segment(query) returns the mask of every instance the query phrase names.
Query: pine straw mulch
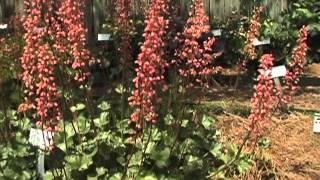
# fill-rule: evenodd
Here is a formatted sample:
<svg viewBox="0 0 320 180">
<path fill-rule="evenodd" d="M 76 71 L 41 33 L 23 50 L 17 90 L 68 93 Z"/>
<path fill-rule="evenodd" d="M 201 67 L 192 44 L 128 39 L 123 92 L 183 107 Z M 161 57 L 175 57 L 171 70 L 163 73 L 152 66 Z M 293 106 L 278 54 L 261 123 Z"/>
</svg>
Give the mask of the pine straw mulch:
<svg viewBox="0 0 320 180">
<path fill-rule="evenodd" d="M 292 179 L 296 180 L 303 179 L 320 179 L 320 134 L 313 134 L 313 111 L 320 111 L 320 94 L 312 92 L 305 92 L 295 96 L 290 105 L 293 106 L 293 110 L 289 114 L 281 113 L 276 113 L 272 118 L 272 123 L 268 128 L 265 137 L 271 141 L 270 146 L 265 149 L 260 149 L 256 151 L 258 153 L 256 166 L 252 168 L 252 170 L 240 179 Z M 234 110 L 225 109 L 225 113 L 217 116 L 219 128 L 222 130 L 222 141 L 229 142 L 233 142 L 240 144 L 245 133 L 244 128 L 245 124 L 249 123 L 246 117 L 241 115 L 235 115 Z M 249 99 L 245 100 L 239 96 L 235 99 L 240 99 L 240 102 L 234 103 L 238 100 L 233 99 L 231 104 L 238 104 L 246 107 L 249 103 Z"/>
</svg>

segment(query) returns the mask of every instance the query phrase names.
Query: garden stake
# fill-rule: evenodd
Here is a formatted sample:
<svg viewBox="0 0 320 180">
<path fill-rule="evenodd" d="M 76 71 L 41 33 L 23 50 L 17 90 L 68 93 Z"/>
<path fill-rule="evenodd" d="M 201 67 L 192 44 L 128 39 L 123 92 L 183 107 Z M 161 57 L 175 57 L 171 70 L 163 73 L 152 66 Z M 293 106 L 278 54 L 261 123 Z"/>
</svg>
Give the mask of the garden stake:
<svg viewBox="0 0 320 180">
<path fill-rule="evenodd" d="M 29 143 L 34 146 L 37 147 L 37 174 L 39 175 L 39 179 L 44 180 L 45 172 L 44 164 L 45 158 L 45 150 L 48 150 L 52 144 L 54 134 L 51 132 L 46 132 L 42 129 L 33 129 L 33 127 L 30 131 L 29 139 Z"/>
<path fill-rule="evenodd" d="M 278 97 L 280 100 L 280 108 L 282 111 L 286 111 L 287 109 L 287 104 L 282 101 L 281 99 L 282 99 L 284 95 L 283 94 L 283 87 L 281 86 L 280 77 L 282 77 L 286 76 L 287 72 L 286 68 L 284 67 L 286 66 L 276 66 L 278 67 L 273 67 L 271 71 L 271 74 L 273 78 L 274 84 L 275 82 L 276 90 L 277 88 L 279 95 L 278 93 Z"/>
<path fill-rule="evenodd" d="M 45 172 L 44 163 L 45 159 L 45 155 L 44 151 L 42 151 L 39 147 L 38 150 L 38 157 L 37 162 L 38 160 L 37 165 L 37 172 L 39 176 L 39 178 L 40 180 L 44 180 Z"/>
</svg>

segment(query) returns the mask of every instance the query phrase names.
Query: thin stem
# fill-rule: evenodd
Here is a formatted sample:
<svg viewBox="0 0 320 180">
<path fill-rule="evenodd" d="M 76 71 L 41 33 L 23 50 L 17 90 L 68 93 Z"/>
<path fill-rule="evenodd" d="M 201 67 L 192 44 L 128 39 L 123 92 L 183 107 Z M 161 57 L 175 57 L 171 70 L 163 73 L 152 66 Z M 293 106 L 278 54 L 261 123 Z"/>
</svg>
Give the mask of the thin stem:
<svg viewBox="0 0 320 180">
<path fill-rule="evenodd" d="M 125 84 L 126 86 L 124 76 L 125 76 L 125 72 L 123 71 L 122 71 L 121 86 L 122 84 L 121 97 L 121 120 L 123 120 L 124 114 L 125 99 L 123 89 L 125 86 L 126 88 Z"/>
<path fill-rule="evenodd" d="M 170 148 L 170 155 L 171 155 L 173 151 L 175 146 L 177 143 L 180 133 L 181 129 L 182 119 L 181 117 L 183 116 L 185 109 L 184 107 L 183 110 L 179 112 L 177 119 L 178 123 L 177 122 L 176 131 L 175 129 L 176 134 L 174 142 Z"/>
<path fill-rule="evenodd" d="M 121 180 L 125 180 L 126 176 L 129 166 L 131 160 L 135 151 L 134 152 L 134 148 L 132 148 L 131 151 L 130 155 L 127 161 L 125 166 L 123 176 L 122 174 Z M 137 143 L 137 133 L 134 137 L 134 141 L 135 141 L 134 145 L 138 144 Z"/>
<path fill-rule="evenodd" d="M 143 163 L 145 159 L 146 155 L 146 151 L 150 142 L 152 135 L 153 126 L 151 125 L 149 132 L 150 131 L 145 147 L 143 151 L 142 158 L 140 164 L 138 173 L 136 175 L 138 176 L 140 173 L 142 169 Z"/>
<path fill-rule="evenodd" d="M 215 176 L 222 171 L 228 168 L 236 161 L 241 159 L 240 156 L 243 149 L 246 143 L 250 138 L 250 136 L 252 132 L 252 130 L 250 130 L 244 139 L 244 140 L 237 152 L 235 157 L 232 160 L 225 164 L 215 172 L 211 174 L 208 176 L 207 177 L 207 178 L 211 178 Z"/>
<path fill-rule="evenodd" d="M 64 165 L 63 167 L 63 171 L 66 179 L 68 179 L 68 176 Z"/>
<path fill-rule="evenodd" d="M 93 128 L 95 135 L 97 135 L 97 129 L 95 125 L 92 117 L 94 114 L 92 108 L 93 107 L 91 101 L 91 99 L 89 97 L 89 92 L 87 89 L 86 94 L 86 107 L 88 107 L 89 114 L 89 118 L 91 121 L 91 125 Z"/>
</svg>

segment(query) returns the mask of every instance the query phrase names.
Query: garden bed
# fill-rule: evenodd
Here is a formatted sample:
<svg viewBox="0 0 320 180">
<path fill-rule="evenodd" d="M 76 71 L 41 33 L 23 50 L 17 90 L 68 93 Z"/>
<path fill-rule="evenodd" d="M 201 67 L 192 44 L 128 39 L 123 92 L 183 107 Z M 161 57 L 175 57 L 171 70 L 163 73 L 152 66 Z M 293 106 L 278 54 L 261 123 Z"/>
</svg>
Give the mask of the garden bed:
<svg viewBox="0 0 320 180">
<path fill-rule="evenodd" d="M 272 117 L 272 123 L 269 127 L 265 135 L 266 143 L 266 149 L 263 149 L 261 158 L 266 162 L 272 163 L 270 168 L 263 170 L 271 172 L 263 174 L 272 174 L 281 179 L 320 179 L 320 134 L 314 134 L 312 130 L 313 111 L 319 111 L 320 109 L 319 94 L 312 92 L 304 92 L 295 96 L 290 104 L 291 107 L 293 107 L 289 114 L 277 113 Z M 238 94 L 224 103 L 232 102 L 232 104 L 242 104 L 236 110 L 230 106 L 225 109 L 225 113 L 221 114 L 217 117 L 223 136 L 223 141 L 228 142 L 235 142 L 240 144 L 245 132 L 244 127 L 248 122 L 247 118 L 238 112 L 246 112 L 249 104 L 249 100 L 243 97 L 247 92 L 243 92 L 242 96 L 238 96 Z"/>
</svg>

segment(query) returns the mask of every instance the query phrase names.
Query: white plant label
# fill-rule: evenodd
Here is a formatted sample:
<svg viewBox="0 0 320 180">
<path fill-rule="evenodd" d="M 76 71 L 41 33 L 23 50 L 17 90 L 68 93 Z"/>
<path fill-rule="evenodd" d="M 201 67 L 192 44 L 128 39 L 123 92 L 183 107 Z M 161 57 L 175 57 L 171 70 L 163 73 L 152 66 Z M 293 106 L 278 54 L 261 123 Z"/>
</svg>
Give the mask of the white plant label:
<svg viewBox="0 0 320 180">
<path fill-rule="evenodd" d="M 40 130 L 42 129 L 37 129 L 31 128 L 29 138 L 29 142 L 33 145 L 39 147 L 40 149 L 44 149 L 49 147 L 53 142 L 54 133 L 53 132 L 45 131 Z"/>
<path fill-rule="evenodd" d="M 111 40 L 111 34 L 98 34 L 98 41 L 107 41 Z"/>
<path fill-rule="evenodd" d="M 282 77 L 286 75 L 287 74 L 287 70 L 285 66 L 283 65 L 279 66 L 277 66 L 272 68 L 271 71 L 272 78 Z"/>
<path fill-rule="evenodd" d="M 253 45 L 255 46 L 266 45 L 271 43 L 270 38 L 266 39 L 261 41 L 256 38 L 253 40 Z"/>
<path fill-rule="evenodd" d="M 315 113 L 314 115 L 314 119 L 313 132 L 316 133 L 320 133 L 320 113 Z"/>
<path fill-rule="evenodd" d="M 222 34 L 222 30 L 220 29 L 214 29 L 216 30 L 212 30 L 212 34 L 215 36 L 221 36 Z"/>
<path fill-rule="evenodd" d="M 8 28 L 8 24 L 0 24 L 0 29 L 7 29 Z"/>
</svg>

